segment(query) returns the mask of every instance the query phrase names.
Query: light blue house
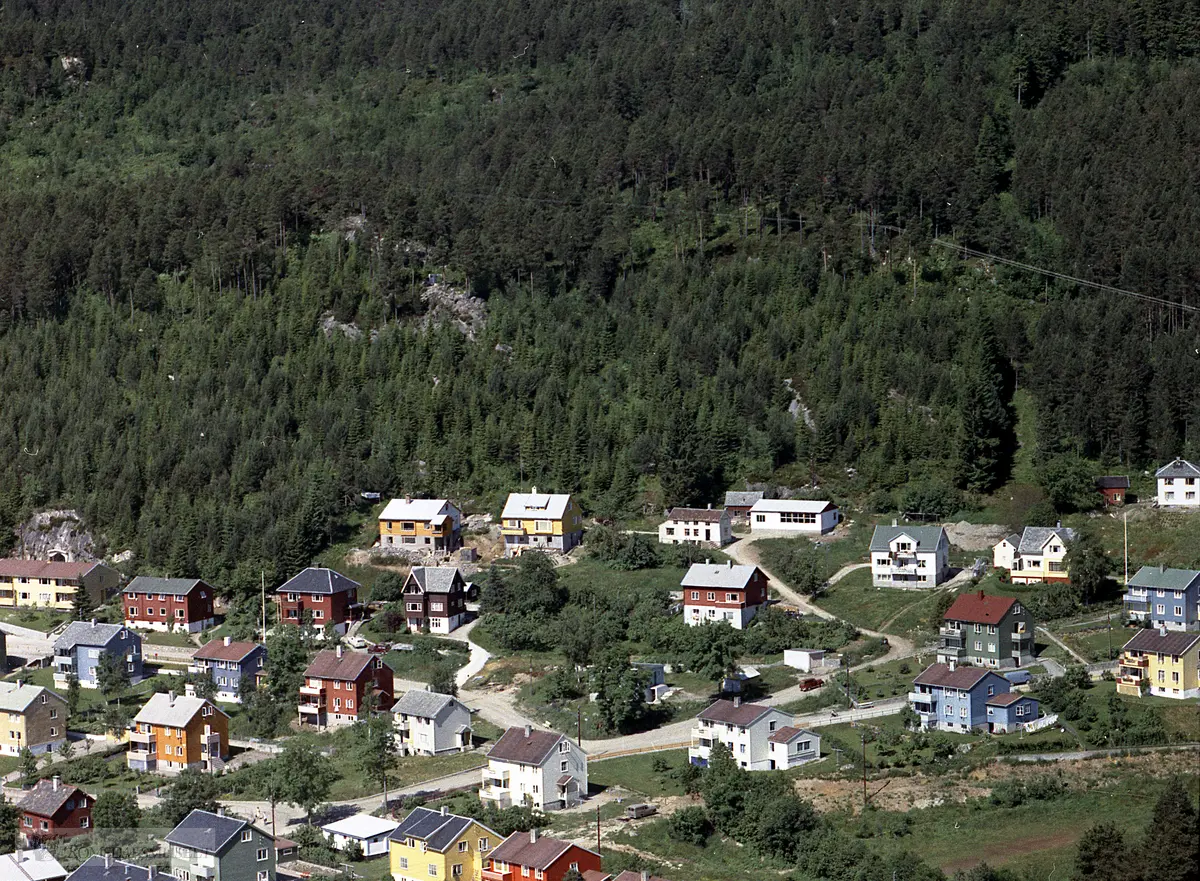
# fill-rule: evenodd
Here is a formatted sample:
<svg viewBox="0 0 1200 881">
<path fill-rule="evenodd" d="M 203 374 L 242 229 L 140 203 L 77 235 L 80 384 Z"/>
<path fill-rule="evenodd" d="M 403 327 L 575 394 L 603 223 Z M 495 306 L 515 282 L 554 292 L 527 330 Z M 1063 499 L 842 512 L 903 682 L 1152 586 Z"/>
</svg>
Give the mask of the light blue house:
<svg viewBox="0 0 1200 881">
<path fill-rule="evenodd" d="M 252 642 L 236 642 L 226 635 L 223 639 L 210 641 L 194 655 L 188 672 L 209 674 L 217 688 L 216 699 L 228 702 L 240 702 L 243 679 L 248 683 L 247 687 L 255 687 L 264 674 L 267 651 L 266 646 Z"/>
<path fill-rule="evenodd" d="M 999 695 L 1008 694 L 1011 690 L 1011 684 L 1005 677 L 984 668 L 958 666 L 952 663 L 932 665 L 914 679 L 914 691 L 908 694 L 909 701 L 924 728 L 961 733 L 976 730 L 991 730 L 995 713 L 989 714 L 988 702 Z M 1032 701 L 1035 708 L 1033 718 L 1037 718 L 1036 701 Z"/>
<path fill-rule="evenodd" d="M 1040 712 L 1039 702 L 1026 694 L 1008 692 L 995 695 L 986 701 L 986 707 L 989 733 L 1005 733 L 1017 731 L 1030 722 L 1038 719 Z"/>
<path fill-rule="evenodd" d="M 1168 568 L 1161 566 L 1144 566 L 1129 580 L 1124 598 L 1124 612 L 1130 620 L 1148 622 L 1153 628 L 1164 627 L 1169 630 L 1196 630 L 1200 621 L 1200 571 Z"/>
<path fill-rule="evenodd" d="M 93 620 L 71 622 L 54 644 L 54 679 L 56 687 L 66 687 L 69 674 L 74 674 L 83 688 L 98 688 L 97 673 L 102 656 L 109 655 L 119 660 L 125 667 L 131 683 L 139 682 L 143 678 L 142 655 L 142 643 L 139 635 L 123 625 L 98 623 Z"/>
</svg>

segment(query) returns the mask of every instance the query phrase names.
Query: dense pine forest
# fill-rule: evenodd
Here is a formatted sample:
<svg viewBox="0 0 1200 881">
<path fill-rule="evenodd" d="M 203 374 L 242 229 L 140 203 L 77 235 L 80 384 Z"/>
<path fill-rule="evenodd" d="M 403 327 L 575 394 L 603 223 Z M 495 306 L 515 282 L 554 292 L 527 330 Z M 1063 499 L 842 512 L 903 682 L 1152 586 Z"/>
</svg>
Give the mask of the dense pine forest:
<svg viewBox="0 0 1200 881">
<path fill-rule="evenodd" d="M 295 570 L 336 537 L 360 491 L 451 494 L 487 511 L 518 484 L 575 492 L 601 517 L 635 513 L 643 503 L 706 502 L 741 480 L 834 481 L 863 497 L 936 481 L 984 494 L 1011 478 L 1015 389 L 1033 396 L 1039 458 L 1071 454 L 1135 469 L 1200 449 L 1200 59 L 1200 1 L 1108 0 L 954 3 L 937 0 L 756 0 L 744 3 L 448 0 L 165 3 L 154 0 L 6 0 L 0 21 L 0 521 L 49 504 L 71 505 L 148 569 L 205 576 L 234 590 Z M 483 301 L 487 321 L 471 335 L 426 315 L 430 276 Z M 1157 305 L 958 255 L 947 241 L 1163 299 Z"/>
</svg>

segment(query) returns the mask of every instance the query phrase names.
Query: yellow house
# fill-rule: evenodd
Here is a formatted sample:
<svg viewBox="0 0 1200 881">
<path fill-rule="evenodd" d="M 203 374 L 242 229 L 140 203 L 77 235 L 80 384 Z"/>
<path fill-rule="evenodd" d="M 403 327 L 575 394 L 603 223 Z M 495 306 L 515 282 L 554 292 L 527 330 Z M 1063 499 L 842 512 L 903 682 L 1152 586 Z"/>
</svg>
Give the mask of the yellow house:
<svg viewBox="0 0 1200 881">
<path fill-rule="evenodd" d="M 530 493 L 510 493 L 502 513 L 502 532 L 505 544 L 505 557 L 514 557 L 528 549 L 547 550 L 565 554 L 582 541 L 582 515 L 579 507 L 569 494 L 540 494 L 535 486 Z"/>
<path fill-rule="evenodd" d="M 1008 536 L 993 548 L 993 568 L 1008 570 L 1013 584 L 1026 584 L 1064 582 L 1070 581 L 1066 558 L 1069 544 L 1076 538 L 1074 530 L 1061 527 L 1026 527 L 1021 534 Z"/>
<path fill-rule="evenodd" d="M 70 610 L 74 608 L 75 593 L 80 589 L 88 590 L 95 604 L 102 603 L 120 584 L 120 574 L 103 564 L 92 562 L 67 562 L 5 558 L 0 560 L 0 607 L 15 607 L 20 606 L 59 610 Z"/>
<path fill-rule="evenodd" d="M 450 552 L 461 546 L 461 511 L 446 499 L 415 499 L 407 497 L 402 499 L 392 499 L 384 508 L 379 517 L 380 547 L 406 550 Z"/>
<path fill-rule="evenodd" d="M 451 814 L 443 807 L 440 812 L 422 808 L 414 808 L 389 837 L 389 862 L 391 875 L 395 881 L 479 881 L 488 855 L 504 838 L 474 819 Z"/>
<path fill-rule="evenodd" d="M 1200 697 L 1200 634 L 1180 631 L 1171 631 L 1162 628 L 1142 630 L 1126 643 L 1118 660 L 1117 692 L 1140 697 L 1144 683 L 1150 694 L 1163 697 L 1181 699 Z"/>
<path fill-rule="evenodd" d="M 27 746 L 35 755 L 57 750 L 67 738 L 67 707 L 65 699 L 50 689 L 19 680 L 15 682 L 0 682 L 0 744 L 0 754 L 17 755 Z"/>
</svg>

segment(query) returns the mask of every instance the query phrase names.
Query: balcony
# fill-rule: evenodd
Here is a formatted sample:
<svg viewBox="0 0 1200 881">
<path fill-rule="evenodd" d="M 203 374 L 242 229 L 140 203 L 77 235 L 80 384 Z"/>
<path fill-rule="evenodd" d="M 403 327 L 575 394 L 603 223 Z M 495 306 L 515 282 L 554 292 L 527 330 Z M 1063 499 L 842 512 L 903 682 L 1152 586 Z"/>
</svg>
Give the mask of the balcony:
<svg viewBox="0 0 1200 881">
<path fill-rule="evenodd" d="M 155 733 L 145 733 L 138 731 L 131 731 L 129 735 L 130 752 L 143 753 L 156 753 L 157 749 L 157 737 Z"/>
<path fill-rule="evenodd" d="M 190 872 L 192 877 L 197 878 L 210 879 L 216 877 L 216 870 L 215 866 L 202 865 L 193 863 L 187 864 L 187 871 Z"/>
<path fill-rule="evenodd" d="M 934 711 L 934 695 L 926 693 L 916 692 L 910 692 L 907 696 L 908 702 L 914 706 L 914 708 L 921 712 L 919 708 L 922 704 L 931 708 L 927 711 L 932 714 Z"/>
<path fill-rule="evenodd" d="M 500 871 L 490 868 L 483 868 L 481 874 L 483 881 L 514 881 L 515 876 L 514 872 L 511 868 L 504 871 Z"/>
<path fill-rule="evenodd" d="M 1118 660 L 1119 667 L 1126 668 L 1133 668 L 1137 670 L 1144 670 L 1148 669 L 1149 663 L 1149 656 L 1143 656 L 1122 654 Z"/>
</svg>

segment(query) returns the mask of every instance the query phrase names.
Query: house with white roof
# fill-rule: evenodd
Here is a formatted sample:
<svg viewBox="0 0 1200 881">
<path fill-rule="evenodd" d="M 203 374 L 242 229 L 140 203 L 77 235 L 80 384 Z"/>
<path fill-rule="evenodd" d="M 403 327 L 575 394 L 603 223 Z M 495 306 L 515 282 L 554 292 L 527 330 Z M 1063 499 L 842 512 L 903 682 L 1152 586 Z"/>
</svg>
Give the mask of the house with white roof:
<svg viewBox="0 0 1200 881">
<path fill-rule="evenodd" d="M 949 542 L 945 529 L 939 526 L 900 526 L 894 520 L 890 527 L 881 525 L 875 528 L 870 544 L 870 553 L 873 584 L 878 587 L 926 588 L 935 586 L 943 582 L 949 574 Z"/>
<path fill-rule="evenodd" d="M 391 708 L 398 749 L 402 755 L 436 755 L 445 753 L 466 751 L 472 747 L 471 711 L 454 696 L 429 691 L 409 690 Z"/>
<path fill-rule="evenodd" d="M 364 857 L 370 857 L 387 855 L 389 847 L 389 837 L 400 825 L 399 821 L 377 817 L 364 813 L 359 813 L 320 827 L 326 838 L 336 850 L 344 850 L 352 843 L 358 843 Z"/>
<path fill-rule="evenodd" d="M 461 546 L 461 534 L 462 512 L 447 499 L 416 499 L 406 497 L 390 500 L 379 515 L 379 547 L 384 548 L 399 548 L 405 550 L 449 553 Z"/>
<path fill-rule="evenodd" d="M 1156 470 L 1157 493 L 1156 498 L 1158 506 L 1200 507 L 1200 467 L 1182 458 L 1178 458 Z"/>
<path fill-rule="evenodd" d="M 832 502 L 794 499 L 760 499 L 750 508 L 750 524 L 752 533 L 801 534 L 825 534 L 836 528 L 840 518 L 839 509 Z"/>
<path fill-rule="evenodd" d="M 50 852 L 44 848 L 33 848 L 0 855 L 0 881 L 63 881 L 68 873 Z"/>
<path fill-rule="evenodd" d="M 582 512 L 570 494 L 540 494 L 535 486 L 531 493 L 510 493 L 501 515 L 501 530 L 505 545 L 505 556 L 511 558 L 531 549 L 561 553 L 566 553 L 582 542 Z"/>
<path fill-rule="evenodd" d="M 1025 527 L 1020 535 L 1015 534 L 1005 537 L 993 549 L 993 568 L 1007 570 L 1013 584 L 1028 584 L 1046 582 L 1068 582 L 1069 574 L 1065 559 L 1069 544 L 1076 537 L 1073 529 L 1057 527 Z"/>
<path fill-rule="evenodd" d="M 730 561 L 722 564 L 700 563 L 692 565 L 682 580 L 684 621 L 690 626 L 724 621 L 736 629 L 743 629 L 767 601 L 767 576 L 757 566 L 735 565 Z"/>
</svg>

